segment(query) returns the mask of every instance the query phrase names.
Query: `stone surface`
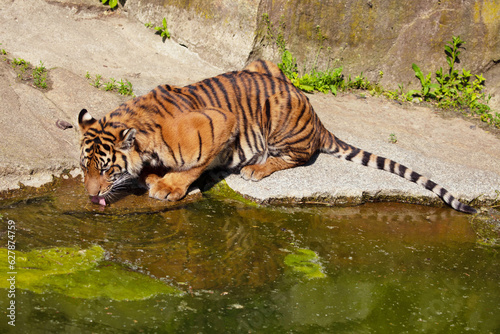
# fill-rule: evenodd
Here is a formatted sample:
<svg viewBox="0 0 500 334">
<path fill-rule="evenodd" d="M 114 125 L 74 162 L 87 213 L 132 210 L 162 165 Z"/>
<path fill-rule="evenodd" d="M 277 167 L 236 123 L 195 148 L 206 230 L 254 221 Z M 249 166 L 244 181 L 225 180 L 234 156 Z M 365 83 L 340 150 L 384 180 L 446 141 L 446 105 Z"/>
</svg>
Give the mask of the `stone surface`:
<svg viewBox="0 0 500 334">
<path fill-rule="evenodd" d="M 135 93 L 139 95 L 162 83 L 182 85 L 221 73 L 218 63 L 205 61 L 196 54 L 172 40 L 161 41 L 160 37 L 122 10 L 111 12 L 97 2 L 53 1 L 34 0 L 29 2 L 0 0 L 0 42 L 10 58 L 23 58 L 35 65 L 42 61 L 49 70 L 50 90 L 39 90 L 16 78 L 15 72 L 5 60 L 0 65 L 0 135 L 0 190 L 16 188 L 19 182 L 30 185 L 37 185 L 46 182 L 63 171 L 78 168 L 79 151 L 76 118 L 80 109 L 86 108 L 98 118 L 128 98 L 93 88 L 85 77 L 87 71 L 93 75 L 100 74 L 105 78 L 128 79 L 133 83 Z M 372 152 L 401 162 L 441 184 L 459 197 L 469 200 L 479 196 L 486 201 L 496 198 L 495 190 L 500 190 L 500 139 L 464 120 L 443 118 L 429 108 L 408 104 L 400 105 L 381 98 L 360 98 L 352 94 L 340 96 L 318 94 L 309 96 L 313 105 L 328 129 L 332 130 L 339 138 Z M 424 189 L 388 173 L 342 161 L 327 155 L 320 155 L 308 165 L 277 173 L 258 183 L 244 181 L 237 175 L 230 176 L 227 181 L 236 190 L 251 197 L 267 200 L 286 196 L 299 197 L 327 197 L 334 201 L 349 197 L 359 202 L 365 197 L 401 196 L 405 198 L 421 198 L 425 201 L 436 201 L 436 197 Z M 55 125 L 59 119 L 72 124 L 73 128 L 62 130 Z M 391 132 L 397 136 L 398 144 L 387 143 Z M 31 31 L 23 35 L 20 39 L 20 31 Z"/>
<path fill-rule="evenodd" d="M 242 68 L 252 50 L 252 43 L 257 25 L 258 6 L 259 2 L 255 0 L 194 0 L 190 1 L 168 0 L 129 0 L 124 7 L 141 22 L 146 23 L 150 22 L 155 26 L 161 26 L 163 18 L 167 19 L 168 30 L 172 35 L 172 39 L 203 56 L 206 60 L 225 70 L 232 70 Z"/>
<path fill-rule="evenodd" d="M 412 69 L 412 63 L 417 63 L 425 74 L 447 67 L 444 51 L 445 42 L 451 40 L 452 36 L 459 36 L 467 42 L 460 58 L 462 66 L 476 74 L 485 73 L 488 91 L 492 96 L 490 103 L 496 111 L 500 111 L 500 3 L 496 0 L 469 0 L 460 2 L 427 0 L 402 2 L 398 0 L 328 0 L 324 1 L 284 0 L 189 1 L 185 0 L 127 0 L 125 7 L 142 22 L 153 22 L 158 25 L 163 17 L 167 18 L 173 38 L 198 53 L 203 58 L 227 70 L 239 69 L 249 60 L 261 57 L 275 61 L 279 61 L 279 52 L 275 42 L 280 34 L 284 39 L 287 47 L 297 59 L 300 71 L 304 68 L 310 69 L 316 64 L 319 69 L 342 66 L 346 75 L 356 76 L 362 73 L 371 81 L 379 81 L 379 72 L 383 71 L 382 86 L 397 90 L 400 83 L 407 89 L 417 88 L 419 83 Z M 318 36 L 318 29 L 326 39 L 320 44 Z M 265 14 L 269 19 L 269 23 L 263 18 Z"/>
<path fill-rule="evenodd" d="M 86 73 L 103 75 L 103 80 L 112 78 L 132 81 L 135 94 L 141 95 L 163 82 L 182 85 L 218 74 L 220 70 L 204 61 L 196 54 L 169 39 L 162 44 L 161 38 L 135 20 L 130 20 L 124 12 L 109 13 L 107 8 L 94 1 L 20 1 L 0 0 L 0 48 L 7 50 L 7 58 L 22 58 L 37 66 L 41 60 L 49 72 L 50 90 L 39 90 L 17 79 L 16 74 L 6 61 L 0 62 L 0 131 L 2 138 L 0 145 L 0 189 L 17 188 L 19 183 L 36 186 L 51 180 L 53 174 L 57 175 L 65 170 L 79 167 L 77 116 L 81 108 L 87 108 L 95 117 L 100 117 L 129 98 L 94 88 L 85 77 Z M 69 122 L 74 127 L 63 131 L 54 124 L 60 119 Z"/>
</svg>

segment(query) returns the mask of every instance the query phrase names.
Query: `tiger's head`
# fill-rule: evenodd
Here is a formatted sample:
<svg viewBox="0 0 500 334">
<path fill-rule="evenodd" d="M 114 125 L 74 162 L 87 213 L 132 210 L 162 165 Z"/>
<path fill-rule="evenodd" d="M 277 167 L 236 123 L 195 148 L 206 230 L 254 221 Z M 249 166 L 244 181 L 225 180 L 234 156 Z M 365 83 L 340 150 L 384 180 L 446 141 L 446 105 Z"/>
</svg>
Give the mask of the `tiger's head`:
<svg viewBox="0 0 500 334">
<path fill-rule="evenodd" d="M 86 109 L 82 109 L 79 115 L 78 119 L 81 136 L 80 147 L 81 145 L 80 163 L 84 176 L 84 183 L 88 194 L 92 197 L 92 201 L 104 205 L 106 200 L 108 200 L 113 191 L 117 190 L 132 178 L 136 177 L 141 168 L 142 162 L 135 146 L 136 136 L 137 131 L 133 128 L 127 127 L 127 125 L 111 118 L 107 120 L 106 116 L 98 121 L 89 114 Z"/>
</svg>

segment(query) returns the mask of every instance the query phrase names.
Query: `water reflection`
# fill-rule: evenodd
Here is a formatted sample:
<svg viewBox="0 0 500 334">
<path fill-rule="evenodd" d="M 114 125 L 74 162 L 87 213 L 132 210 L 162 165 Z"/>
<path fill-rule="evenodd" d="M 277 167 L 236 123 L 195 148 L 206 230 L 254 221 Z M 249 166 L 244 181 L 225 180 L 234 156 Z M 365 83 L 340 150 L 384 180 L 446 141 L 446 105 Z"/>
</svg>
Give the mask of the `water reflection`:
<svg viewBox="0 0 500 334">
<path fill-rule="evenodd" d="M 410 333 L 417 332 L 450 333 L 467 331 L 482 333 L 494 332 L 500 328 L 498 314 L 500 310 L 500 268 L 495 250 L 478 248 L 467 216 L 448 209 L 392 204 L 373 204 L 348 208 L 312 207 L 250 207 L 236 201 L 198 196 L 185 202 L 168 206 L 143 196 L 130 196 L 103 210 L 91 205 L 80 187 L 65 183 L 51 195 L 17 203 L 4 203 L 0 210 L 4 218 L 16 220 L 18 249 L 23 250 L 60 246 L 89 246 L 97 243 L 106 250 L 110 260 L 127 264 L 133 269 L 179 286 L 189 293 L 182 297 L 159 296 L 146 301 L 122 302 L 103 300 L 77 300 L 53 293 L 39 295 L 26 291 L 19 295 L 19 325 L 31 333 L 60 330 L 67 332 L 119 332 L 123 331 L 207 333 L 263 332 Z M 283 257 L 298 248 L 306 248 L 318 253 L 327 278 L 308 280 L 284 266 Z M 1 308 L 7 301 L 5 293 L 0 293 Z M 3 322 L 0 330 L 9 330 Z"/>
</svg>

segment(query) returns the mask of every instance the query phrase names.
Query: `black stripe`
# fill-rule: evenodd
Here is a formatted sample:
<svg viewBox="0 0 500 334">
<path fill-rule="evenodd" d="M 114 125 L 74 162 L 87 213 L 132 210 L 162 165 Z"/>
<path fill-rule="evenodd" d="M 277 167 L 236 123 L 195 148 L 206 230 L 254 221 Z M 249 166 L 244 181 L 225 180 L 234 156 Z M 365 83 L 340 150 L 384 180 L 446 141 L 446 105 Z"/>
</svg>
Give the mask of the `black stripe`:
<svg viewBox="0 0 500 334">
<path fill-rule="evenodd" d="M 295 124 L 298 124 L 301 119 L 305 116 L 310 116 L 311 114 L 311 113 L 307 111 L 310 111 L 306 104 L 302 104 L 303 100 L 299 100 L 301 105 L 302 105 L 301 111 L 299 115 L 295 120 Z M 304 125 L 309 125 L 307 124 L 312 123 L 311 120 L 311 119 L 308 119 L 304 121 Z"/>
<path fill-rule="evenodd" d="M 238 102 L 239 110 L 241 110 L 240 114 L 242 121 L 242 125 L 241 123 L 240 127 L 242 130 L 240 133 L 240 138 L 242 134 L 243 135 L 245 140 L 247 144 L 250 148 L 252 145 L 248 132 L 250 128 L 249 122 L 249 116 L 246 112 L 251 111 L 251 106 L 249 109 L 245 109 L 242 104 L 241 98 L 238 99 Z M 232 81 L 233 84 L 237 87 L 239 83 L 241 80 L 237 82 L 236 81 Z M 250 119 L 253 118 L 250 114 Z M 229 111 L 233 112 L 235 111 L 231 110 Z M 248 95 L 247 97 L 247 102 L 248 100 Z M 240 144 L 241 146 L 241 141 Z"/>
<path fill-rule="evenodd" d="M 103 135 L 105 135 L 110 137 L 113 139 L 103 138 L 104 139 L 105 139 L 109 141 L 116 141 L 117 139 L 117 137 L 112 133 L 108 131 L 103 130 L 101 133 Z"/>
<path fill-rule="evenodd" d="M 259 64 L 263 67 L 267 75 L 271 76 L 272 74 L 267 65 L 266 62 L 265 62 L 261 60 L 259 60 Z"/>
<path fill-rule="evenodd" d="M 107 120 L 106 116 L 103 117 L 103 118 L 99 120 L 99 124 L 101 127 L 102 130 L 104 126 L 105 125 Z"/>
<path fill-rule="evenodd" d="M 446 202 L 451 205 L 453 202 L 454 200 L 455 202 L 455 198 L 454 196 L 450 194 L 449 197 L 448 201 L 444 201 Z M 459 203 L 459 207 L 463 208 L 461 209 L 463 210 L 463 209 L 464 204 L 460 202 Z M 447 190 L 446 193 L 448 193 Z M 442 199 L 444 200 L 444 198 Z"/>
<path fill-rule="evenodd" d="M 94 128 L 89 128 L 86 133 L 86 135 L 96 135 L 101 132 L 98 129 Z"/>
<path fill-rule="evenodd" d="M 205 113 L 200 113 L 203 115 L 209 120 L 210 130 L 211 130 L 212 142 L 213 144 L 215 141 L 215 131 L 212 119 L 210 116 Z"/>
<path fill-rule="evenodd" d="M 315 131 L 314 127 L 311 127 L 309 133 L 304 133 L 306 132 L 301 133 L 302 136 L 296 135 L 289 135 L 284 138 L 289 139 L 295 139 L 292 141 L 286 141 L 286 146 L 291 146 L 295 144 L 301 143 L 305 141 L 311 142 L 313 138 L 310 136 L 316 133 L 316 129 Z M 305 146 L 310 146 L 308 145 L 302 145 Z"/>
<path fill-rule="evenodd" d="M 131 116 L 135 116 L 136 114 L 136 112 L 127 106 L 124 106 L 124 109 L 126 114 Z"/>
<path fill-rule="evenodd" d="M 213 85 L 212 86 L 212 81 L 209 79 L 207 79 L 200 83 L 203 84 L 210 89 L 210 92 L 213 97 L 214 97 L 215 101 L 215 106 L 219 107 L 220 108 L 222 106 L 216 91 Z"/>
<path fill-rule="evenodd" d="M 214 104 L 214 102 L 208 91 L 203 83 L 203 81 L 199 86 L 203 91 L 208 98 L 209 100 L 209 104 L 213 106 Z M 205 105 L 207 105 L 206 102 Z"/>
<path fill-rule="evenodd" d="M 160 117 L 164 117 L 164 116 L 161 112 L 157 105 L 150 105 L 148 109 L 148 111 L 152 111 L 153 112 L 157 115 L 162 116 Z"/>
<path fill-rule="evenodd" d="M 160 131 L 161 138 L 163 142 L 164 145 L 166 146 L 174 160 L 176 166 L 178 163 L 178 162 L 176 158 L 172 149 L 165 140 L 163 136 L 162 126 L 158 124 L 155 124 L 155 127 L 159 129 Z"/>
<path fill-rule="evenodd" d="M 111 145 L 113 145 L 115 143 L 116 139 L 114 138 L 109 138 L 106 136 L 103 135 L 99 138 L 101 139 L 101 143 L 104 144 L 106 142 L 110 144 Z"/>
<path fill-rule="evenodd" d="M 227 117 L 226 113 L 220 110 L 220 109 L 215 108 L 211 108 L 209 109 L 217 112 L 223 116 L 225 122 L 226 120 L 227 122 Z"/>
<path fill-rule="evenodd" d="M 256 133 L 253 129 L 254 128 L 250 128 L 249 131 L 253 140 L 253 142 L 251 146 L 250 147 L 252 152 L 259 152 L 259 150 L 257 146 L 257 141 L 258 141 Z"/>
<path fill-rule="evenodd" d="M 109 122 L 107 125 L 111 127 L 116 129 L 117 128 L 124 128 L 122 127 L 126 128 L 127 127 L 125 123 L 119 122 Z"/>
<path fill-rule="evenodd" d="M 224 75 L 225 78 L 229 80 L 234 93 L 236 97 L 236 101 L 238 105 L 238 110 L 241 110 L 241 113 L 244 113 L 245 110 L 242 103 L 243 103 L 241 96 L 242 96 L 240 88 L 241 79 L 240 77 L 236 77 L 234 73 L 229 74 L 231 75 Z M 233 113 L 237 111 L 235 110 L 228 110 Z"/>
<path fill-rule="evenodd" d="M 234 112 L 231 102 L 230 102 L 228 93 L 222 82 L 220 81 L 218 77 L 213 77 L 212 80 L 218 87 L 224 98 L 227 105 L 227 108 L 230 110 L 228 111 Z"/>
<path fill-rule="evenodd" d="M 183 158 L 181 147 L 179 142 L 178 144 L 178 147 L 179 155 L 181 162 L 181 167 L 184 166 L 185 162 Z"/>
<path fill-rule="evenodd" d="M 249 110 L 250 114 L 250 116 L 254 117 L 259 111 L 260 113 L 262 108 L 261 101 L 264 100 L 264 101 L 268 99 L 268 97 L 265 91 L 263 93 L 261 90 L 260 81 L 255 78 L 257 77 L 251 74 L 247 74 L 249 75 L 249 79 L 253 82 L 255 91 L 254 93 L 256 97 L 261 97 L 259 98 L 254 99 L 253 96 L 249 96 L 252 101 L 251 101 L 250 105 L 253 106 L 256 102 L 255 109 L 251 107 Z"/>
<path fill-rule="evenodd" d="M 269 94 L 270 90 L 268 87 L 269 80 L 269 76 L 266 76 L 255 73 L 253 73 L 253 76 L 258 78 L 261 83 L 263 84 L 264 88 L 264 92 L 269 96 L 275 95 L 273 94 Z"/>
<path fill-rule="evenodd" d="M 163 100 L 164 102 L 163 95 L 161 99 L 159 98 L 158 97 L 156 90 L 154 90 L 150 93 L 152 93 L 153 99 L 160 108 L 161 106 L 161 111 L 170 115 L 171 117 L 172 115 L 168 110 L 168 108 L 164 105 Z M 164 116 L 161 112 L 160 114 L 160 109 L 157 107 L 155 107 L 155 112 L 162 117 L 164 117 Z M 149 111 L 150 111 L 150 108 L 145 108 Z"/>
<path fill-rule="evenodd" d="M 118 111 L 115 111 L 111 112 L 109 116 L 111 117 L 115 117 L 122 116 L 122 113 L 121 112 L 117 110 Z"/>
<path fill-rule="evenodd" d="M 301 139 L 290 142 L 287 142 L 287 144 L 303 141 L 303 139 L 308 138 L 317 133 L 316 128 L 309 122 L 304 122 L 303 126 L 298 131 L 294 132 L 290 132 L 286 133 L 282 140 L 289 139 L 294 139 L 297 137 L 301 137 Z"/>
<path fill-rule="evenodd" d="M 265 112 L 267 124 L 266 125 L 267 129 L 267 133 L 268 137 L 270 135 L 271 127 L 271 112 L 270 110 L 271 108 L 269 100 L 266 100 L 265 105 Z"/>
<path fill-rule="evenodd" d="M 410 176 L 410 179 L 411 181 L 416 183 L 420 177 L 420 175 L 418 173 L 414 172 L 412 172 Z"/>
<path fill-rule="evenodd" d="M 428 180 L 425 185 L 425 188 L 432 191 L 437 185 L 436 183 L 430 180 Z"/>
<path fill-rule="evenodd" d="M 143 127 L 139 128 L 136 128 L 139 132 L 147 134 L 147 133 L 151 132 L 155 132 L 153 125 L 149 122 L 145 121 L 140 124 Z"/>
<path fill-rule="evenodd" d="M 352 148 L 352 152 L 348 155 L 347 155 L 345 159 L 349 161 L 350 161 L 359 154 L 360 150 L 360 149 L 353 147 Z"/>
<path fill-rule="evenodd" d="M 240 137 L 238 136 L 235 141 L 235 147 L 239 148 L 238 149 L 238 155 L 240 162 L 239 166 L 241 166 L 246 161 L 246 157 L 243 150 L 242 150 L 241 146 Z"/>
<path fill-rule="evenodd" d="M 199 153 L 197 159 L 197 161 L 201 161 L 200 160 L 202 156 L 202 140 L 201 135 L 199 131 L 197 131 L 199 143 Z"/>
<path fill-rule="evenodd" d="M 262 64 L 266 71 L 266 73 L 265 74 L 269 77 L 265 79 L 262 80 L 265 80 L 270 83 L 271 96 L 272 94 L 273 96 L 276 92 L 276 81 L 274 80 L 275 78 L 267 66 L 268 65 L 264 62 L 262 62 Z"/>
<path fill-rule="evenodd" d="M 122 160 L 124 163 L 124 170 L 128 170 L 128 164 L 127 157 L 124 155 L 122 155 Z"/>
<path fill-rule="evenodd" d="M 371 154 L 365 151 L 363 151 L 362 165 L 365 166 L 367 166 L 369 162 Z"/>
<path fill-rule="evenodd" d="M 181 107 L 177 102 L 177 101 L 170 92 L 170 91 L 165 90 L 165 88 L 161 86 L 158 86 L 157 88 L 162 94 L 163 99 L 167 102 L 172 105 L 176 108 L 181 112 L 183 111 Z M 168 113 L 167 108 L 164 106 L 166 112 Z M 157 101 L 160 101 L 158 98 Z"/>
<path fill-rule="evenodd" d="M 184 102 L 184 105 L 181 111 L 189 110 L 193 109 L 193 103 L 192 98 L 188 95 L 180 91 L 176 94 L 176 97 Z"/>
<path fill-rule="evenodd" d="M 405 166 L 400 164 L 399 167 L 398 175 L 404 178 L 405 173 L 408 168 Z"/>
<path fill-rule="evenodd" d="M 384 170 L 385 162 L 386 159 L 382 157 L 377 157 L 376 162 L 377 160 L 377 168 L 383 170 Z"/>
<path fill-rule="evenodd" d="M 396 162 L 392 160 L 390 162 L 390 172 L 396 174 L 395 172 L 395 168 Z"/>
<path fill-rule="evenodd" d="M 187 96 L 191 102 L 191 108 L 194 109 L 199 109 L 201 105 L 205 105 L 204 104 L 202 100 L 200 100 L 200 97 L 197 91 L 198 87 L 196 86 L 191 85 L 187 87 L 188 90 L 190 95 Z"/>
</svg>

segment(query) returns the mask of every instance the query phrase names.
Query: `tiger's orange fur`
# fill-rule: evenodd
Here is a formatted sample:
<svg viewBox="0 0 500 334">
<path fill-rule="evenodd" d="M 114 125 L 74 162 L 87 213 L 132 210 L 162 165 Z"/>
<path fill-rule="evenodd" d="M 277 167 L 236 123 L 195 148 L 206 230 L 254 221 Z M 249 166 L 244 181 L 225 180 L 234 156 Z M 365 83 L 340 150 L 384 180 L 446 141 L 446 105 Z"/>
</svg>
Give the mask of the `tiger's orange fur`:
<svg viewBox="0 0 500 334">
<path fill-rule="evenodd" d="M 328 153 L 363 165 L 385 170 L 417 183 L 434 192 L 456 210 L 473 213 L 474 209 L 458 201 L 445 189 L 417 173 L 391 160 L 374 155 L 345 143 L 337 138 L 323 126 L 305 94 L 295 87 L 274 63 L 257 61 L 250 64 L 242 71 L 230 72 L 183 87 L 161 85 L 144 95 L 135 98 L 123 104 L 99 120 L 94 119 L 85 109 L 80 112 L 79 123 L 82 135 L 81 144 L 81 161 L 86 189 L 91 196 L 103 197 L 108 196 L 127 180 L 136 177 L 149 166 L 167 169 L 164 175 L 148 174 L 144 178 L 151 197 L 175 201 L 185 196 L 188 188 L 205 170 L 217 167 L 223 167 L 240 172 L 243 178 L 257 181 L 277 171 L 304 164 L 318 151 Z"/>
</svg>

